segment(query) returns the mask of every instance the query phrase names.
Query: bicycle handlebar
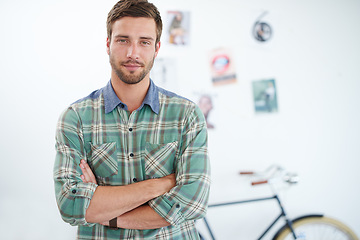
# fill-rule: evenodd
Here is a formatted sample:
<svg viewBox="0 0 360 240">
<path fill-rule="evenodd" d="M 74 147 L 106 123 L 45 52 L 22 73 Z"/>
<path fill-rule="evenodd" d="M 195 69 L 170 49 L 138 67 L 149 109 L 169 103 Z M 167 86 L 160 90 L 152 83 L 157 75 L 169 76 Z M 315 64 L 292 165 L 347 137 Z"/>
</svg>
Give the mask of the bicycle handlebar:
<svg viewBox="0 0 360 240">
<path fill-rule="evenodd" d="M 268 180 L 262 180 L 264 181 L 259 181 L 251 182 L 251 184 L 252 186 L 262 184 L 268 183 Z"/>
<path fill-rule="evenodd" d="M 271 165 L 264 171 L 260 172 L 250 171 L 240 171 L 239 174 L 242 175 L 255 175 L 263 180 L 250 182 L 252 186 L 262 184 L 269 183 L 272 179 L 276 177 L 280 177 L 283 181 L 289 184 L 293 184 L 298 182 L 298 178 L 297 174 L 291 173 L 286 172 L 281 166 L 277 165 Z"/>
<path fill-rule="evenodd" d="M 241 175 L 251 175 L 256 174 L 252 171 L 242 171 L 238 173 Z"/>
</svg>

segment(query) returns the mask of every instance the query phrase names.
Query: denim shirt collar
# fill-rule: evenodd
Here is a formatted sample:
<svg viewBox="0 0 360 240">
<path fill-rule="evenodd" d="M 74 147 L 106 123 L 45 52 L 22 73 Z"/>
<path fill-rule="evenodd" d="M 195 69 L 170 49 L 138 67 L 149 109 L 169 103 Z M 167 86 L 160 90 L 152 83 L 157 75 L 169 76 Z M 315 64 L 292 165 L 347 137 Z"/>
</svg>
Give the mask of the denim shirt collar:
<svg viewBox="0 0 360 240">
<path fill-rule="evenodd" d="M 120 101 L 120 100 L 117 96 L 113 88 L 110 80 L 107 85 L 103 88 L 103 92 L 105 108 L 105 112 L 106 114 L 111 112 L 118 106 L 124 106 L 123 108 L 127 110 L 127 105 Z M 142 104 L 137 110 L 139 110 L 143 108 L 145 104 L 149 106 L 151 106 L 150 107 L 154 113 L 158 114 L 160 106 L 159 101 L 159 90 L 158 88 L 150 78 L 150 86 Z"/>
</svg>

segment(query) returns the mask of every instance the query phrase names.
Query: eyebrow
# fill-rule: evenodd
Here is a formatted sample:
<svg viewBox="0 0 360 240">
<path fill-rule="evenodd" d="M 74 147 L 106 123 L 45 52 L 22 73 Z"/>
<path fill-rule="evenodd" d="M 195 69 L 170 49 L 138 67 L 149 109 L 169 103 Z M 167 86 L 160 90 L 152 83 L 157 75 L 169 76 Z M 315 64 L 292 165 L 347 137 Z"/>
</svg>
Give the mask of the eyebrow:
<svg viewBox="0 0 360 240">
<path fill-rule="evenodd" d="M 149 36 L 150 37 L 146 36 L 142 36 L 144 37 L 140 37 L 140 39 L 145 40 L 150 40 L 154 41 L 154 38 Z M 129 36 L 128 35 L 124 35 L 118 34 L 120 35 L 115 35 L 114 38 L 129 38 Z"/>
<path fill-rule="evenodd" d="M 149 40 L 153 40 L 154 42 L 154 38 L 150 37 L 140 37 L 140 39 Z"/>
</svg>

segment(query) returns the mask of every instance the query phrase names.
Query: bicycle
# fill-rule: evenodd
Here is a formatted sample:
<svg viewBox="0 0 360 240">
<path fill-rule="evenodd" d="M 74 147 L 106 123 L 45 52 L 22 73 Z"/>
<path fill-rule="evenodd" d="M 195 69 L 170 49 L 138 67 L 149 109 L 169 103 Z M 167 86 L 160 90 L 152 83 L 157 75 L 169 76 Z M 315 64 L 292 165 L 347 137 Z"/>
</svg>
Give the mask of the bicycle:
<svg viewBox="0 0 360 240">
<path fill-rule="evenodd" d="M 291 220 L 289 219 L 281 201 L 277 190 L 276 185 L 282 182 L 290 186 L 296 184 L 299 180 L 297 174 L 287 172 L 281 167 L 277 165 L 272 165 L 263 172 L 252 172 L 248 171 L 239 173 L 242 175 L 247 175 L 259 177 L 263 180 L 261 180 L 250 182 L 252 186 L 263 184 L 269 184 L 272 190 L 274 195 L 262 198 L 256 198 L 247 200 L 228 202 L 215 204 L 211 204 L 207 207 L 211 208 L 231 205 L 265 201 L 270 200 L 275 200 L 280 209 L 280 213 L 276 218 L 262 233 L 258 239 L 261 240 L 274 226 L 280 219 L 283 219 L 285 223 L 275 234 L 272 239 L 275 240 L 323 240 L 359 240 L 355 233 L 347 226 L 338 220 L 325 216 L 322 214 L 310 214 L 301 216 Z M 204 222 L 209 235 L 210 235 L 212 240 L 216 240 L 213 232 L 206 217 L 205 216 Z M 205 239 L 200 232 L 200 239 L 205 240 Z"/>
</svg>

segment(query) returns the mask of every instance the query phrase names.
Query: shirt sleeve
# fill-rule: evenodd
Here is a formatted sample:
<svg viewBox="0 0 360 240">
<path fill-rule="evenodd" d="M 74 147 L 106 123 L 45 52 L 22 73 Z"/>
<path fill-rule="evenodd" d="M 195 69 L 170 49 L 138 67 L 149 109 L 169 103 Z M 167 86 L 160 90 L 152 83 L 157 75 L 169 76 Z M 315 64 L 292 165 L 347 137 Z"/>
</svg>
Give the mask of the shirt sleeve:
<svg viewBox="0 0 360 240">
<path fill-rule="evenodd" d="M 210 186 L 210 166 L 207 147 L 207 132 L 206 123 L 203 114 L 196 105 L 189 115 L 185 119 L 186 123 L 183 131 L 184 133 L 181 140 L 180 153 L 176 165 L 176 179 L 177 185 L 169 192 L 148 202 L 151 207 L 170 224 L 175 226 L 184 223 L 185 221 L 201 219 L 205 216 L 207 208 Z"/>
<path fill-rule="evenodd" d="M 61 215 L 64 221 L 72 225 L 78 225 L 93 226 L 93 223 L 87 223 L 85 219 L 85 214 L 97 185 L 92 183 L 83 183 L 83 182 L 80 176 L 82 173 L 79 165 L 81 159 L 86 159 L 81 123 L 81 121 L 77 113 L 70 107 L 62 113 L 59 119 L 56 130 L 56 155 L 53 174 L 54 178 L 55 190 L 57 204 Z"/>
</svg>

